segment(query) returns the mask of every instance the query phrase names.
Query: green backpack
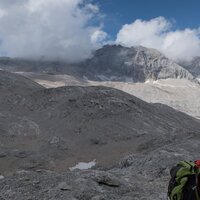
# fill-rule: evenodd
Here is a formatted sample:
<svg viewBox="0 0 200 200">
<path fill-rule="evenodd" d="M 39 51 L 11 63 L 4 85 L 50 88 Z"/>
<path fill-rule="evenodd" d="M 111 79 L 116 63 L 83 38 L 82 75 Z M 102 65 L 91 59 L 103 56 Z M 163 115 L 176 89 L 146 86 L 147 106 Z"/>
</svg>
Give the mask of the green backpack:
<svg viewBox="0 0 200 200">
<path fill-rule="evenodd" d="M 168 188 L 168 199 L 171 200 L 185 200 L 183 199 L 192 200 L 200 200 L 199 196 L 198 187 L 198 175 L 200 174 L 200 170 L 199 165 L 200 165 L 200 161 L 191 162 L 185 161 L 181 161 L 174 167 L 170 170 L 171 178 Z"/>
</svg>

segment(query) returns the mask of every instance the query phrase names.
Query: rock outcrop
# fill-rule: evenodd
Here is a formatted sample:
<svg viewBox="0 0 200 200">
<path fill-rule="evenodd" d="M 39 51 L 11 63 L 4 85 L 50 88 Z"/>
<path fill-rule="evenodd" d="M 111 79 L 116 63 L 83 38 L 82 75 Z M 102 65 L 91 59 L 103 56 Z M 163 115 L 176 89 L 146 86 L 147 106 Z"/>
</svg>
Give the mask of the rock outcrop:
<svg viewBox="0 0 200 200">
<path fill-rule="evenodd" d="M 151 79 L 158 80 L 156 79 L 179 78 L 183 78 L 191 80 L 193 79 L 193 75 L 188 71 L 175 62 L 169 59 L 162 54 L 158 50 L 142 47 L 143 46 L 129 48 L 118 45 L 107 45 L 102 48 L 97 50 L 91 58 L 81 63 L 69 64 L 58 61 L 50 62 L 52 61 L 34 61 L 21 59 L 1 58 L 0 61 L 0 69 L 2 69 L 10 71 L 43 72 L 56 74 L 63 73 L 81 78 L 96 80 L 102 80 L 124 81 L 133 82 L 143 82 L 147 79 Z"/>
<path fill-rule="evenodd" d="M 188 62 L 182 62 L 181 65 L 192 74 L 195 78 L 200 79 L 200 57 L 195 57 L 192 61 Z"/>
<path fill-rule="evenodd" d="M 181 78 L 192 79 L 193 77 L 188 71 L 173 61 L 169 59 L 156 50 L 143 47 L 142 46 L 129 48 L 118 45 L 107 45 L 102 48 L 96 51 L 91 59 L 88 59 L 83 65 L 86 70 L 86 73 L 89 79 L 103 80 L 126 81 L 139 82 L 143 82 L 147 79 L 151 79 L 158 80 L 156 79 L 177 78 Z"/>
<path fill-rule="evenodd" d="M 109 170 L 98 169 L 68 172 L 59 173 L 47 170 L 24 171 L 17 171 L 12 177 L 8 176 L 0 176 L 0 198 L 8 200 L 22 200 L 31 199 L 35 200 L 40 199 L 79 200 L 147 200 L 151 199 L 160 200 L 166 200 L 167 196 L 167 188 L 169 180 L 169 171 L 171 167 L 181 160 L 193 160 L 198 159 L 200 140 L 198 134 L 164 146 L 147 153 L 139 153 L 127 156 L 120 161 L 118 165 Z"/>
</svg>

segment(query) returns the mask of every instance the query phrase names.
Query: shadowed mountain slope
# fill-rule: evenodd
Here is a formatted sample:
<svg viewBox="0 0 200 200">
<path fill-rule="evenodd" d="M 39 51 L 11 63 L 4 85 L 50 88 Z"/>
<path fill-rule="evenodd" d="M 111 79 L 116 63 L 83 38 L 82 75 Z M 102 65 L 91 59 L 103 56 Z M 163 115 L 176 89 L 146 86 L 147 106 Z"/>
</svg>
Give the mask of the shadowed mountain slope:
<svg viewBox="0 0 200 200">
<path fill-rule="evenodd" d="M 58 170 L 65 170 L 79 162 L 84 161 L 88 162 L 95 159 L 99 166 L 111 166 L 116 163 L 119 159 L 130 153 L 147 152 L 180 139 L 190 137 L 196 134 L 200 131 L 200 122 L 180 112 L 178 112 L 167 106 L 159 104 L 150 104 L 128 94 L 115 89 L 104 87 L 64 87 L 52 89 L 41 89 L 27 93 L 22 94 L 21 90 L 25 90 L 27 83 L 20 90 L 16 90 L 16 94 L 11 98 L 3 95 L 3 89 L 1 91 L 0 140 L 0 146 L 1 162 L 0 171 L 10 171 L 18 169 L 27 169 L 42 168 Z"/>
<path fill-rule="evenodd" d="M 0 95 L 4 96 L 6 92 L 11 94 L 15 93 L 20 94 L 24 94 L 36 91 L 42 89 L 43 87 L 35 82 L 31 80 L 20 75 L 15 74 L 0 70 Z"/>
</svg>

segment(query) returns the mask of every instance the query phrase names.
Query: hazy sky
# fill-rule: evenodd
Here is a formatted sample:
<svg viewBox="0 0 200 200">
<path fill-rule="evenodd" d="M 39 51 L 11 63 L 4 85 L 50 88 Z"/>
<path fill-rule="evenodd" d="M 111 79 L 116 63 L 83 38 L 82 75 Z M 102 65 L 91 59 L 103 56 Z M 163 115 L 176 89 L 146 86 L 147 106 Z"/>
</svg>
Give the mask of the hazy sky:
<svg viewBox="0 0 200 200">
<path fill-rule="evenodd" d="M 200 56 L 200 11 L 199 13 L 200 4 L 200 0 L 0 0 L 0 55 L 4 56 L 34 58 L 44 58 L 53 60 L 60 59 L 70 62 L 80 61 L 90 56 L 92 52 L 106 43 L 121 44 L 128 47 L 142 45 L 147 47 L 156 48 L 167 56 L 176 60 L 183 59 L 190 60 L 195 56 Z"/>
</svg>

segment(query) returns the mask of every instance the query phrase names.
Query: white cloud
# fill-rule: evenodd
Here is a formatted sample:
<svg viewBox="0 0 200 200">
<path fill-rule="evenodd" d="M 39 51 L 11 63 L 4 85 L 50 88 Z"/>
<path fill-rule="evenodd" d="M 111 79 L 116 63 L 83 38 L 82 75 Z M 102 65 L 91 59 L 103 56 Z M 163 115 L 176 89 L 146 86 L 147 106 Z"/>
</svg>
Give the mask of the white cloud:
<svg viewBox="0 0 200 200">
<path fill-rule="evenodd" d="M 169 21 L 162 17 L 158 17 L 148 21 L 137 20 L 131 24 L 127 24 L 122 27 L 117 36 L 116 43 L 118 43 L 129 47 L 133 46 L 137 46 L 141 45 L 146 47 L 153 48 L 157 49 L 169 57 L 176 60 L 190 60 L 196 56 L 200 56 L 200 29 L 196 29 L 174 30 L 176 31 L 171 30 L 173 24 Z"/>
<path fill-rule="evenodd" d="M 0 0 L 0 35 L 2 42 L 0 48 L 0 52 L 6 52 L 7 55 L 13 57 L 40 58 L 42 57 L 48 59 L 61 59 L 70 62 L 79 61 L 88 57 L 91 53 L 91 51 L 98 47 L 100 42 L 106 37 L 106 33 L 102 29 L 101 25 L 94 26 L 90 23 L 94 18 L 98 19 L 99 11 L 98 7 L 84 0 L 60 0 L 58 1 L 52 0 Z"/>
<path fill-rule="evenodd" d="M 6 13 L 5 11 L 0 8 L 0 18 L 4 16 Z"/>
<path fill-rule="evenodd" d="M 99 30 L 97 30 L 91 35 L 91 39 L 93 44 L 98 46 L 99 47 L 103 45 L 104 43 L 104 42 L 108 36 L 107 33 L 103 32 L 105 31 Z"/>
</svg>

